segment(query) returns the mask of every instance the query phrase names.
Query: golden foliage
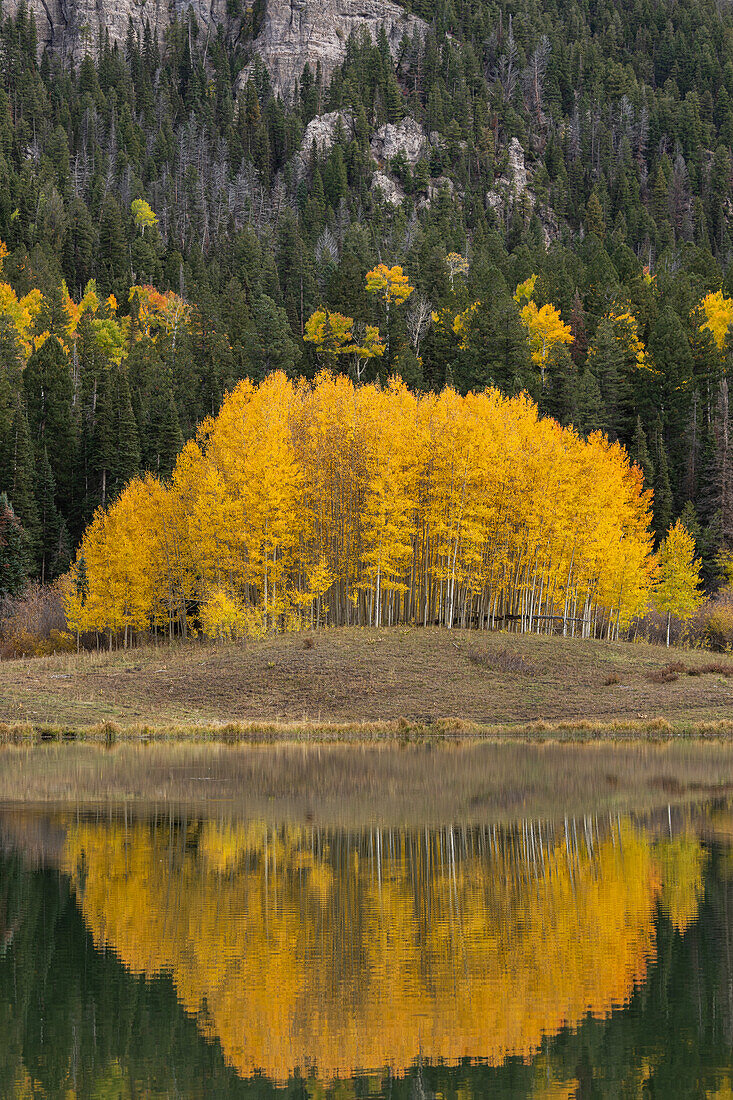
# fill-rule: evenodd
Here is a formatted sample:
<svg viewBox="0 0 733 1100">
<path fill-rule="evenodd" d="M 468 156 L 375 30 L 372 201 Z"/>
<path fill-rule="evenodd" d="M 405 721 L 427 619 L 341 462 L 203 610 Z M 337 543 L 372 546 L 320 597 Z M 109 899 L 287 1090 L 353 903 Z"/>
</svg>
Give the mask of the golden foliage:
<svg viewBox="0 0 733 1100">
<path fill-rule="evenodd" d="M 709 294 L 703 299 L 701 304 L 706 319 L 700 327 L 711 332 L 719 351 L 723 348 L 728 331 L 733 320 L 733 300 L 725 297 L 720 290 Z"/>
<path fill-rule="evenodd" d="M 701 560 L 695 558 L 695 541 L 680 518 L 669 531 L 660 549 L 659 571 L 654 592 L 654 603 L 660 613 L 671 614 L 684 621 L 690 617 L 699 606 L 703 599 L 701 588 Z"/>
<path fill-rule="evenodd" d="M 494 390 L 462 397 L 451 390 L 416 397 L 397 379 L 384 389 L 376 385 L 356 387 L 347 379 L 323 373 L 312 383 L 293 383 L 277 372 L 258 386 L 243 381 L 225 400 L 217 418 L 206 422 L 180 455 L 169 486 L 150 476 L 134 480 L 106 511 L 99 511 L 84 535 L 80 552 L 86 567 L 89 595 L 67 606 L 76 628 L 112 631 L 163 626 L 188 632 L 188 610 L 219 593 L 239 608 L 254 608 L 269 629 L 316 622 L 390 624 L 395 622 L 493 624 L 510 617 L 526 629 L 562 622 L 566 631 L 613 636 L 646 604 L 654 562 L 649 532 L 649 497 L 623 449 L 598 433 L 586 441 L 552 421 L 539 419 L 535 405 L 525 396 L 507 399 Z"/>
<path fill-rule="evenodd" d="M 698 908 L 704 894 L 703 874 L 706 862 L 706 854 L 699 840 L 694 835 L 684 835 L 661 843 L 657 846 L 656 855 L 660 865 L 663 885 L 660 901 L 660 907 L 674 928 L 682 935 L 697 918 Z"/>
<path fill-rule="evenodd" d="M 15 330 L 18 340 L 27 359 L 35 348 L 40 347 L 48 333 L 43 333 L 34 337 L 33 331 L 36 320 L 41 312 L 44 301 L 41 291 L 35 288 L 23 297 L 19 298 L 8 283 L 0 283 L 0 315 L 6 319 Z"/>
<path fill-rule="evenodd" d="M 589 1013 L 600 1018 L 627 1001 L 655 956 L 654 921 L 660 882 L 649 838 L 624 825 L 616 838 L 597 839 L 592 855 L 547 832 L 535 864 L 512 845 L 482 847 L 477 836 L 462 839 L 458 831 L 374 831 L 352 837 L 293 827 L 273 829 L 263 824 L 188 826 L 186 835 L 171 838 L 167 828 L 73 823 L 68 830 L 63 863 L 97 947 L 111 947 L 130 970 L 148 977 L 170 972 L 182 1003 L 207 1036 L 219 1039 L 227 1061 L 244 1077 L 259 1072 L 284 1083 L 297 1067 L 327 1080 L 365 1069 L 408 1070 L 416 1056 L 456 1063 L 469 1056 L 498 1066 L 511 1056 L 530 1060 L 547 1034 L 578 1025 Z"/>
<path fill-rule="evenodd" d="M 396 265 L 391 268 L 384 264 L 380 264 L 366 274 L 366 290 L 379 296 L 385 303 L 389 312 L 389 306 L 391 302 L 399 303 L 404 302 L 410 295 L 414 289 L 409 283 L 408 277 L 401 266 Z"/>
<path fill-rule="evenodd" d="M 562 321 L 559 311 L 551 303 L 538 308 L 534 301 L 530 300 L 521 310 L 521 319 L 527 330 L 532 361 L 540 368 L 543 380 L 548 363 L 556 349 L 562 345 L 572 343 L 573 339 L 571 328 Z"/>
</svg>

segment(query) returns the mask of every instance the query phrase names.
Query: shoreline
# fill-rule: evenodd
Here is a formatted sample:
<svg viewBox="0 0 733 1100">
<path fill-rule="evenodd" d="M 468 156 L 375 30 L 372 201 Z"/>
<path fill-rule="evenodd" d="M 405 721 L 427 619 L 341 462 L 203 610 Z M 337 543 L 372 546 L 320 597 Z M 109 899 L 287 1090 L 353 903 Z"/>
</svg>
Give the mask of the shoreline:
<svg viewBox="0 0 733 1100">
<path fill-rule="evenodd" d="M 536 744 L 644 743 L 733 741 L 733 719 L 702 720 L 660 717 L 593 719 L 567 719 L 487 723 L 447 718 L 429 722 L 394 719 L 355 722 L 267 721 L 249 720 L 233 722 L 189 723 L 143 723 L 123 724 L 107 721 L 86 725 L 57 722 L 0 722 L 0 746 L 85 743 L 108 746 L 117 744 L 276 745 L 417 745 Z"/>
</svg>

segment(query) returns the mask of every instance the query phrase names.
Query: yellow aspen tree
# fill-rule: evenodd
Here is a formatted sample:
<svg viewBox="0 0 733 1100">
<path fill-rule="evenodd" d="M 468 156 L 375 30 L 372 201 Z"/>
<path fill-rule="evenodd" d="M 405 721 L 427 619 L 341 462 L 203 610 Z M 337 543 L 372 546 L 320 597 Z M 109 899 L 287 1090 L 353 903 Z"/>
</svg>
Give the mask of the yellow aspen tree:
<svg viewBox="0 0 733 1100">
<path fill-rule="evenodd" d="M 36 320 L 41 312 L 44 301 L 41 291 L 35 288 L 22 297 L 18 297 L 10 285 L 6 283 L 0 283 L 0 316 L 4 316 L 14 328 L 26 358 L 30 356 L 33 350 L 41 346 L 46 333 L 35 336 L 33 332 Z"/>
<path fill-rule="evenodd" d="M 533 299 L 534 291 L 537 279 L 537 274 L 532 274 L 517 286 L 513 298 L 516 303 L 521 306 L 523 301 L 529 301 Z"/>
<path fill-rule="evenodd" d="M 131 211 L 136 225 L 140 226 L 143 237 L 146 228 L 154 228 L 158 223 L 158 219 L 151 207 L 144 199 L 138 198 L 133 200 L 131 207 Z"/>
<path fill-rule="evenodd" d="M 396 265 L 391 268 L 384 264 L 380 264 L 366 274 L 366 289 L 368 293 L 375 294 L 384 304 L 386 319 L 386 351 L 389 359 L 390 317 L 392 304 L 398 305 L 405 302 L 415 289 L 409 283 L 409 279 L 400 265 Z"/>
<path fill-rule="evenodd" d="M 454 281 L 457 276 L 466 276 L 469 269 L 469 264 L 468 259 L 461 254 L 454 252 L 449 252 L 446 257 L 446 264 L 448 271 L 452 293 L 454 290 Z"/>
<path fill-rule="evenodd" d="M 462 397 L 453 390 L 417 396 L 400 384 L 356 386 L 348 377 L 321 372 L 314 381 L 295 384 L 276 372 L 258 386 L 242 381 L 180 453 L 169 485 L 149 476 L 134 480 L 110 507 L 94 516 L 81 545 L 89 590 L 82 609 L 69 607 L 85 628 L 110 632 L 110 639 L 146 628 L 187 635 L 194 612 L 208 606 L 213 634 L 253 633 L 324 621 L 347 624 L 411 622 L 489 626 L 616 637 L 648 603 L 655 562 L 649 529 L 650 497 L 622 447 L 597 434 L 584 441 L 573 430 L 539 417 L 536 405 L 525 395 L 508 399 L 494 389 Z M 243 627 L 231 608 L 241 609 Z"/>
<path fill-rule="evenodd" d="M 533 301 L 529 301 L 521 310 L 521 319 L 527 331 L 532 361 L 540 369 L 543 389 L 545 384 L 545 375 L 547 366 L 554 351 L 560 346 L 572 343 L 573 339 L 571 327 L 563 322 L 560 313 L 553 305 L 548 303 L 539 309 Z"/>
<path fill-rule="evenodd" d="M 654 605 L 660 613 L 667 616 L 666 645 L 670 645 L 670 626 L 672 614 L 683 622 L 690 618 L 702 601 L 701 582 L 701 560 L 695 558 L 695 540 L 679 518 L 675 525 L 671 527 L 659 551 L 659 569 L 653 596 Z"/>
<path fill-rule="evenodd" d="M 303 336 L 304 342 L 313 344 L 319 361 L 327 362 L 329 358 L 351 353 L 353 349 L 353 318 L 323 309 L 319 309 L 313 313 L 306 323 Z"/>
<path fill-rule="evenodd" d="M 705 320 L 700 327 L 711 332 L 719 350 L 723 349 L 727 334 L 733 321 L 733 299 L 726 298 L 721 291 L 709 294 L 702 299 L 701 306 L 705 316 Z"/>
<path fill-rule="evenodd" d="M 357 383 L 361 382 L 365 366 L 369 360 L 383 357 L 385 352 L 385 346 L 377 326 L 365 325 L 356 325 L 354 343 L 350 350 L 353 356 L 355 379 Z"/>
</svg>

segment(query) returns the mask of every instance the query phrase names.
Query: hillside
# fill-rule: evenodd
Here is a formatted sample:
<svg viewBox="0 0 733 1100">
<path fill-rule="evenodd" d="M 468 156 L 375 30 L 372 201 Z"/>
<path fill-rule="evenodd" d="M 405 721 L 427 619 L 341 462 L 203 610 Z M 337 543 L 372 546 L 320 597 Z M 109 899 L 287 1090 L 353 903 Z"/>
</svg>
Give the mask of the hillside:
<svg viewBox="0 0 733 1100">
<path fill-rule="evenodd" d="M 574 0 L 543 8 L 525 0 L 434 0 L 304 3 L 158 5 L 5 4 L 0 29 L 0 365 L 0 482 L 25 530 L 26 572 L 47 582 L 65 571 L 93 514 L 139 471 L 169 477 L 182 445 L 242 377 L 257 381 L 277 370 L 311 379 L 323 368 L 382 384 L 396 372 L 415 390 L 528 392 L 545 414 L 587 436 L 598 429 L 627 446 L 654 495 L 653 529 L 658 542 L 680 514 L 695 537 L 709 591 L 725 579 L 721 554 L 733 547 L 733 488 L 729 385 L 732 269 L 733 12 L 708 0 L 680 0 L 664 5 L 603 0 L 591 10 Z M 394 308 L 367 289 L 366 276 L 380 262 L 405 269 L 412 295 Z M 348 331 L 349 340 L 313 339 L 312 317 L 321 316 L 326 336 Z"/>
<path fill-rule="evenodd" d="M 643 643 L 611 643 L 510 634 L 397 628 L 381 630 L 343 628 L 324 631 L 313 636 L 296 634 L 243 645 L 224 646 L 192 644 L 121 652 L 0 662 L 0 722 L 48 723 L 81 728 L 106 721 L 137 727 L 189 726 L 252 721 L 257 727 L 284 724 L 297 733 L 299 727 L 393 722 L 401 718 L 411 727 L 428 729 L 441 719 L 455 719 L 468 736 L 471 722 L 491 729 L 510 724 L 518 730 L 537 722 L 613 725 L 652 730 L 658 718 L 683 731 L 703 723 L 730 719 L 733 690 L 733 663 L 698 652 L 669 651 Z M 693 676 L 685 670 L 713 669 Z"/>
</svg>

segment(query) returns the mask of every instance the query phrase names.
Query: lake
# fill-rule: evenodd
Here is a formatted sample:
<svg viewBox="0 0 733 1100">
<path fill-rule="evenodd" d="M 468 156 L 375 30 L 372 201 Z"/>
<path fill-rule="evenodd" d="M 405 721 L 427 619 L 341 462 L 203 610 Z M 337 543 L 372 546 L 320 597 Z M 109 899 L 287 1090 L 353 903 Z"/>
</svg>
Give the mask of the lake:
<svg viewBox="0 0 733 1100">
<path fill-rule="evenodd" d="M 733 808 L 724 797 L 706 797 L 622 813 L 610 809 L 493 824 L 490 820 L 344 825 L 251 816 L 218 799 L 199 806 L 6 807 L 0 813 L 0 1096 L 5 1097 L 431 1097 L 730 1097 L 733 1083 Z"/>
</svg>

